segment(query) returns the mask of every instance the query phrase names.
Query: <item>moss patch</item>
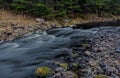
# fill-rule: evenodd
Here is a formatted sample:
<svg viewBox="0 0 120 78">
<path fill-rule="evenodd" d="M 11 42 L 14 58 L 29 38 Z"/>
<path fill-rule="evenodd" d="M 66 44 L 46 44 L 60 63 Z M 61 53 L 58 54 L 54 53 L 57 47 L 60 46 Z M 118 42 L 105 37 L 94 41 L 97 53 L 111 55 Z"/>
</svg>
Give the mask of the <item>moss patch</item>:
<svg viewBox="0 0 120 78">
<path fill-rule="evenodd" d="M 52 74 L 52 70 L 50 68 L 46 67 L 38 67 L 35 72 L 35 75 L 40 76 L 46 76 Z"/>
</svg>

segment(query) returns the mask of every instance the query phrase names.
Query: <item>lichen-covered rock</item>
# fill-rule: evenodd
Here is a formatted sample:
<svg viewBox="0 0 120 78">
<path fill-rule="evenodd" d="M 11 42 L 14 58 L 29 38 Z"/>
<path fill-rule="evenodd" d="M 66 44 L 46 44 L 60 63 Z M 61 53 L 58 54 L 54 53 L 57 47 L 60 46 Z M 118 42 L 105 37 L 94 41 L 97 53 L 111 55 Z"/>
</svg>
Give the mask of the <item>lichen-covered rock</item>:
<svg viewBox="0 0 120 78">
<path fill-rule="evenodd" d="M 77 67 L 79 65 L 76 63 L 72 63 L 73 68 L 74 67 Z"/>
<path fill-rule="evenodd" d="M 96 75 L 95 78 L 108 78 L 108 76 L 104 75 Z"/>
<path fill-rule="evenodd" d="M 85 44 L 80 45 L 85 48 L 90 47 L 90 44 L 87 44 L 83 43 Z"/>
<path fill-rule="evenodd" d="M 59 65 L 65 69 L 67 69 L 68 68 L 68 64 L 66 63 L 62 63 Z"/>
<path fill-rule="evenodd" d="M 35 72 L 35 75 L 40 76 L 47 76 L 51 74 L 52 74 L 52 70 L 50 68 L 46 67 L 38 67 Z"/>
</svg>

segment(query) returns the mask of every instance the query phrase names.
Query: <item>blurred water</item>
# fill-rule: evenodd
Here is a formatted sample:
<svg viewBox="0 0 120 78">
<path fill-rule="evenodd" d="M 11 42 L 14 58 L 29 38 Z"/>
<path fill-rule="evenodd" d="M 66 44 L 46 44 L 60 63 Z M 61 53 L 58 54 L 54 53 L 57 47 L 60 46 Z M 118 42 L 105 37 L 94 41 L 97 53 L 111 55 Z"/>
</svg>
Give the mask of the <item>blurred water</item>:
<svg viewBox="0 0 120 78">
<path fill-rule="evenodd" d="M 101 30 L 99 29 L 106 29 L 104 30 L 115 31 L 116 32 L 120 31 L 120 27 L 102 27 L 100 28 L 94 28 L 85 30 L 81 29 L 64 28 L 54 29 L 47 31 L 47 33 L 45 32 L 36 33 L 27 37 L 21 38 L 14 41 L 2 43 L 0 45 L 0 78 L 23 78 L 34 72 L 34 71 L 38 66 L 43 65 L 49 65 L 52 61 L 57 60 L 56 56 L 63 54 L 70 54 L 72 50 L 71 51 L 71 46 L 81 42 L 76 42 L 78 38 L 79 39 L 87 37 L 88 38 L 94 36 L 94 34 L 95 34 Z"/>
</svg>

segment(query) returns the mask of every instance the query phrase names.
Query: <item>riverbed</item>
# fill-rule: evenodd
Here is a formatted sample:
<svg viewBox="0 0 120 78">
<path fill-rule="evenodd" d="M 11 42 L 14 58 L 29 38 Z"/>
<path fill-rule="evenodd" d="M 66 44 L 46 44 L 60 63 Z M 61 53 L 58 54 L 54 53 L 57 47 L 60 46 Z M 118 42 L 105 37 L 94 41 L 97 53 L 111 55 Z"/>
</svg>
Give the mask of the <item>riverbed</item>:
<svg viewBox="0 0 120 78">
<path fill-rule="evenodd" d="M 120 51 L 120 27 L 108 26 L 106 27 L 96 27 L 87 29 L 83 29 L 65 28 L 59 28 L 53 29 L 46 31 L 41 32 L 36 32 L 33 34 L 26 37 L 20 38 L 13 41 L 5 42 L 1 43 L 0 46 L 0 77 L 3 78 L 24 78 L 34 73 L 35 69 L 40 66 L 47 66 L 54 69 L 54 65 L 52 63 L 56 61 L 65 62 L 69 62 L 63 59 L 62 57 L 65 55 L 69 55 L 71 58 L 72 56 L 73 51 L 76 51 L 78 54 L 77 58 L 72 61 L 79 63 L 79 66 L 80 64 L 82 70 L 87 73 L 79 73 L 80 78 L 94 78 L 95 75 L 100 74 L 106 75 L 112 78 L 119 78 L 120 76 L 120 57 L 119 59 Z M 87 48 L 82 48 L 85 47 L 80 45 L 82 44 L 90 44 L 90 45 L 89 49 Z M 90 53 L 90 55 L 86 55 L 84 52 L 89 50 Z M 91 63 L 96 65 L 92 65 L 88 63 Z M 89 69 L 89 73 L 88 71 Z"/>
</svg>

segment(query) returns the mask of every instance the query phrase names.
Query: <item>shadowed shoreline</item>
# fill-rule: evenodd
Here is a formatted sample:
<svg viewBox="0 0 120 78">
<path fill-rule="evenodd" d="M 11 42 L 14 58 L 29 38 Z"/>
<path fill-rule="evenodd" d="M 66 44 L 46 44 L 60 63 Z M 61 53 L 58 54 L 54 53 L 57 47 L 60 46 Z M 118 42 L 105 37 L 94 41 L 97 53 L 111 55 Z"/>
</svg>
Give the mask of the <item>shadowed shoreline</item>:
<svg viewBox="0 0 120 78">
<path fill-rule="evenodd" d="M 120 26 L 120 19 L 117 20 L 117 19 L 114 20 L 104 21 L 90 22 L 78 24 L 75 24 L 77 25 L 72 28 L 79 29 L 87 29 L 96 27 L 107 26 Z"/>
</svg>

